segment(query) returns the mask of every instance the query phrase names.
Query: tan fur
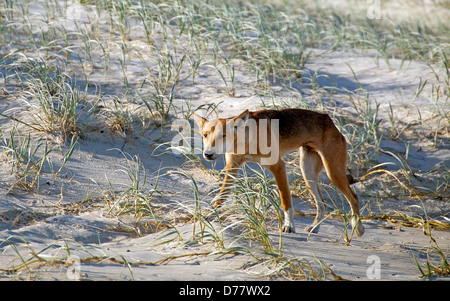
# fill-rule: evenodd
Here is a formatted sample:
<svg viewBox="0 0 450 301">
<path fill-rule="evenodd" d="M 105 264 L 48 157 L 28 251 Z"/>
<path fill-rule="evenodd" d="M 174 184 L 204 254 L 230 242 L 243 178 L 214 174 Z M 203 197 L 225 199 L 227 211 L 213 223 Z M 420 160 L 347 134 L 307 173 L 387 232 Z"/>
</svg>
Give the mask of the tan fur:
<svg viewBox="0 0 450 301">
<path fill-rule="evenodd" d="M 324 166 L 332 183 L 343 193 L 350 205 L 353 214 L 352 225 L 356 234 L 360 236 L 365 232 L 359 218 L 359 204 L 358 197 L 351 188 L 346 173 L 347 150 L 345 138 L 338 130 L 328 115 L 301 109 L 286 109 L 282 110 L 266 110 L 251 112 L 247 110 L 235 117 L 208 121 L 192 112 L 203 136 L 204 148 L 203 154 L 206 160 L 215 160 L 230 140 L 234 142 L 233 148 L 226 149 L 226 174 L 220 191 L 214 205 L 216 207 L 220 205 L 227 196 L 227 191 L 241 166 L 246 160 L 261 163 L 268 155 L 258 141 L 261 135 L 266 135 L 269 146 L 272 141 L 278 146 L 276 160 L 269 164 L 262 164 L 272 172 L 277 182 L 280 195 L 281 204 L 285 214 L 284 232 L 295 232 L 292 204 L 283 155 L 293 150 L 300 149 L 300 166 L 307 188 L 314 198 L 317 211 L 316 217 L 312 225 L 306 228 L 307 231 L 318 232 L 319 223 L 324 216 L 324 206 L 318 183 L 320 173 Z M 251 121 L 257 123 L 257 137 L 253 140 L 257 145 L 252 145 L 248 142 L 251 137 L 247 129 L 245 145 L 236 141 L 238 129 L 242 128 Z M 276 137 L 270 124 L 275 124 L 275 120 L 278 124 Z M 246 150 L 239 152 L 237 150 L 239 146 Z M 261 126 L 263 118 L 267 126 Z M 256 148 L 251 152 L 252 146 Z"/>
</svg>

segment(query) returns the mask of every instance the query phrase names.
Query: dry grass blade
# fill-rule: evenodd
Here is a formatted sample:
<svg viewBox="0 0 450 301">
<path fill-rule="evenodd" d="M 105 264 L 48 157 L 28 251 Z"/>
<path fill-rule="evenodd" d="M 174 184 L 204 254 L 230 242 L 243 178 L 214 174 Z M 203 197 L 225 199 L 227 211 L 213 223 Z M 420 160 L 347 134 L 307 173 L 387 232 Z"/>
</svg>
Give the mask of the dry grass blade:
<svg viewBox="0 0 450 301">
<path fill-rule="evenodd" d="M 366 178 L 373 174 L 378 173 L 385 173 L 389 175 L 395 179 L 401 186 L 407 190 L 410 190 L 399 178 L 390 171 L 389 171 L 385 169 L 378 169 L 380 170 L 376 170 L 369 172 L 362 177 L 361 177 L 360 181 L 362 182 L 362 181 L 366 180 Z"/>
<path fill-rule="evenodd" d="M 440 230 L 450 230 L 450 223 L 433 219 L 431 219 L 425 222 L 423 218 L 410 216 L 400 211 L 395 211 L 389 214 L 375 215 L 367 215 L 361 216 L 362 219 L 369 220 L 373 219 L 374 220 L 384 220 L 390 223 L 406 227 L 411 227 L 422 228 L 427 224 L 431 229 Z"/>
</svg>

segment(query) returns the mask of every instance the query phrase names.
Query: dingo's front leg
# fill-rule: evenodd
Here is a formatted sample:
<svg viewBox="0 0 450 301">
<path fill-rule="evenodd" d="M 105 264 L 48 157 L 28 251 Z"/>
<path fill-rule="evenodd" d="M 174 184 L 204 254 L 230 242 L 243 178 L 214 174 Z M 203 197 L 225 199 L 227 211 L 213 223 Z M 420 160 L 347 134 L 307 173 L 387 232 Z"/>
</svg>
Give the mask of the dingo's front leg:
<svg viewBox="0 0 450 301">
<path fill-rule="evenodd" d="M 229 153 L 225 153 L 226 165 L 226 173 L 219 193 L 215 200 L 213 207 L 216 208 L 221 205 L 223 201 L 227 198 L 229 191 L 230 186 L 234 183 L 237 174 L 240 167 L 244 162 L 243 157 Z"/>
<path fill-rule="evenodd" d="M 291 233 L 295 233 L 295 228 L 294 217 L 291 199 L 288 181 L 287 178 L 285 164 L 283 160 L 280 157 L 276 164 L 266 166 L 273 174 L 275 177 L 280 195 L 280 199 L 282 207 L 284 211 L 284 218 L 285 216 L 284 224 L 282 228 L 283 232 Z"/>
<path fill-rule="evenodd" d="M 295 233 L 294 213 L 294 211 L 292 207 L 284 211 L 284 224 L 282 230 L 282 232 L 291 233 Z"/>
</svg>

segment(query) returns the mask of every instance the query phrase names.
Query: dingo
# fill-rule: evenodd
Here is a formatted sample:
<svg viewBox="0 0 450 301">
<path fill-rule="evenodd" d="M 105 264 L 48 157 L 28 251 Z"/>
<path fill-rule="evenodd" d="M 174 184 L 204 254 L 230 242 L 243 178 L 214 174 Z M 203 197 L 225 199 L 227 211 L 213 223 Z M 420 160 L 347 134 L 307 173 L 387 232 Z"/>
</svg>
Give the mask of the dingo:
<svg viewBox="0 0 450 301">
<path fill-rule="evenodd" d="M 324 216 L 324 206 L 322 196 L 318 185 L 319 175 L 324 166 L 331 181 L 344 195 L 351 207 L 352 215 L 351 225 L 358 236 L 364 235 L 364 228 L 359 217 L 359 204 L 358 197 L 351 188 L 346 173 L 347 149 L 345 138 L 338 130 L 328 115 L 301 109 L 286 109 L 282 110 L 265 110 L 253 112 L 245 111 L 235 117 L 224 119 L 209 120 L 192 113 L 203 137 L 203 155 L 206 160 L 215 160 L 221 153 L 225 152 L 226 164 L 226 174 L 220 191 L 214 205 L 215 208 L 222 203 L 241 165 L 247 161 L 257 162 L 269 169 L 273 174 L 277 183 L 285 219 L 282 232 L 295 232 L 292 204 L 285 166 L 281 156 L 300 147 L 300 165 L 302 174 L 308 190 L 313 196 L 317 211 L 313 224 L 304 230 L 311 232 L 318 232 L 320 222 Z"/>
</svg>

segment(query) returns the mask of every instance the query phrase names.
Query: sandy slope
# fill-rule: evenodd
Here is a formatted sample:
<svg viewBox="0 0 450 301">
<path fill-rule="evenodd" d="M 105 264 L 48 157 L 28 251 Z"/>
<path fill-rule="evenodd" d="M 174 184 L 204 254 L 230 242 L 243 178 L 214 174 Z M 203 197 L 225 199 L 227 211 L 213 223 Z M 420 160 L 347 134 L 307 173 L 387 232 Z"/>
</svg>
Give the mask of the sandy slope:
<svg viewBox="0 0 450 301">
<path fill-rule="evenodd" d="M 162 134 L 159 126 L 152 126 L 141 134 L 137 123 L 134 134 L 124 137 L 110 131 L 107 124 L 98 122 L 80 139 L 73 155 L 65 167 L 64 175 L 51 182 L 49 174 L 44 174 L 38 192 L 28 192 L 15 188 L 9 191 L 14 179 L 5 163 L 0 166 L 0 279 L 70 279 L 70 267 L 61 263 L 67 262 L 66 246 L 71 248 L 71 257 L 81 261 L 79 269 L 81 279 L 100 280 L 136 279 L 141 280 L 241 280 L 266 279 L 274 267 L 267 264 L 254 264 L 253 258 L 245 253 L 218 258 L 217 250 L 212 242 L 186 244 L 192 236 L 193 224 L 183 219 L 194 206 L 194 197 L 191 180 L 182 175 L 169 172 L 181 168 L 194 177 L 198 186 L 202 201 L 209 204 L 219 183 L 214 177 L 191 165 L 183 165 L 185 158 L 159 146 L 161 141 L 169 142 L 173 134 L 167 127 Z M 432 244 L 420 229 L 401 227 L 383 221 L 363 220 L 367 231 L 363 237 L 353 239 L 350 246 L 345 245 L 342 236 L 344 227 L 342 220 L 329 219 L 322 225 L 320 234 L 307 234 L 300 231 L 312 221 L 312 217 L 296 215 L 295 222 L 299 233 L 283 235 L 283 248 L 285 256 L 324 261 L 338 275 L 346 279 L 367 280 L 368 270 L 374 263 L 368 259 L 379 259 L 381 280 L 403 280 L 418 279 L 419 273 L 413 257 L 423 263 Z M 318 84 L 325 86 L 333 86 L 335 90 L 334 102 L 342 113 L 355 115 L 347 95 L 354 95 L 361 86 L 369 93 L 369 100 L 380 104 L 380 119 L 388 120 L 388 104 L 393 106 L 398 123 L 403 125 L 418 118 L 418 107 L 423 120 L 428 120 L 420 130 L 426 134 L 435 128 L 434 109 L 427 97 L 431 84 L 437 80 L 424 63 L 405 63 L 401 69 L 397 60 L 390 60 L 390 70 L 383 60 L 378 61 L 370 53 L 333 52 L 310 60 L 304 67 L 311 72 L 318 72 Z M 189 102 L 194 108 L 204 104 L 216 104 L 219 116 L 231 116 L 247 108 L 255 109 L 270 101 L 259 96 L 251 87 L 251 77 L 243 72 L 236 73 L 236 95 L 232 97 L 225 94 L 221 79 L 209 69 L 204 68 L 193 86 L 190 79 L 180 80 L 173 103 L 179 110 Z M 143 228 L 144 217 L 139 225 L 132 215 L 111 216 L 103 196 L 105 191 L 122 192 L 130 186 L 130 181 L 123 171 L 128 161 L 122 153 L 139 156 L 148 175 L 146 190 L 152 190 L 158 179 L 158 190 L 164 199 L 155 194 L 154 209 L 167 220 L 171 220 L 177 228 L 177 234 L 170 229 L 150 231 Z M 442 164 L 448 164 L 450 158 L 449 135 L 440 137 L 437 147 L 433 147 L 431 139 L 419 136 L 410 147 L 408 161 L 413 169 L 424 173 Z M 92 68 L 89 75 L 91 84 L 100 85 L 111 96 L 123 89 L 123 79 L 119 63 L 114 60 L 108 73 Z M 412 205 L 423 205 L 415 199 L 386 200 L 382 203 L 366 203 L 362 196 L 361 206 L 374 212 L 398 210 L 414 214 L 423 212 Z M 145 51 L 145 43 L 135 40 L 128 43 L 130 58 L 128 78 L 131 85 L 138 86 L 147 72 L 132 50 Z M 427 210 L 434 218 L 442 219 L 450 210 L 449 201 L 425 198 L 424 202 Z M 23 265 L 21 260 L 33 257 L 33 252 L 47 260 L 58 259 L 60 264 L 51 265 L 35 262 L 10 275 L 3 270 Z M 8 95 L 0 95 L 0 110 L 4 112 L 16 107 L 14 81 L 9 81 Z M 258 253 L 259 248 L 250 242 L 235 241 L 236 233 L 232 229 L 224 232 L 225 246 L 243 246 Z M 381 144 L 384 149 L 404 155 L 407 147 L 403 142 L 384 139 Z M 433 231 L 433 237 L 445 252 L 450 246 L 450 231 Z M 307 200 L 294 197 L 295 207 L 300 213 L 312 213 L 313 209 Z M 414 102 L 415 91 L 420 79 L 430 83 Z M 313 98 L 306 82 L 297 92 L 311 102 Z M 432 175 L 421 174 L 421 185 L 433 187 Z M 387 154 L 382 154 L 377 159 L 379 163 L 390 162 L 399 163 Z M 275 226 L 270 235 L 276 245 L 280 236 Z M 2 130 L 12 126 L 12 121 L 0 118 Z M 366 189 L 361 182 L 354 186 L 358 193 Z M 293 100 L 279 96 L 273 100 L 280 103 Z M 118 57 L 119 49 L 112 46 L 111 57 Z M 214 168 L 219 169 L 224 165 L 221 157 Z M 54 161 L 61 160 L 61 155 L 54 153 Z M 86 196 L 90 196 L 88 202 L 78 205 Z M 126 263 L 142 263 L 128 268 Z M 112 99 L 105 97 L 106 107 Z M 376 188 L 377 182 L 368 182 Z M 175 239 L 168 243 L 160 243 L 170 239 Z M 436 254 L 430 254 L 437 261 Z"/>
</svg>

